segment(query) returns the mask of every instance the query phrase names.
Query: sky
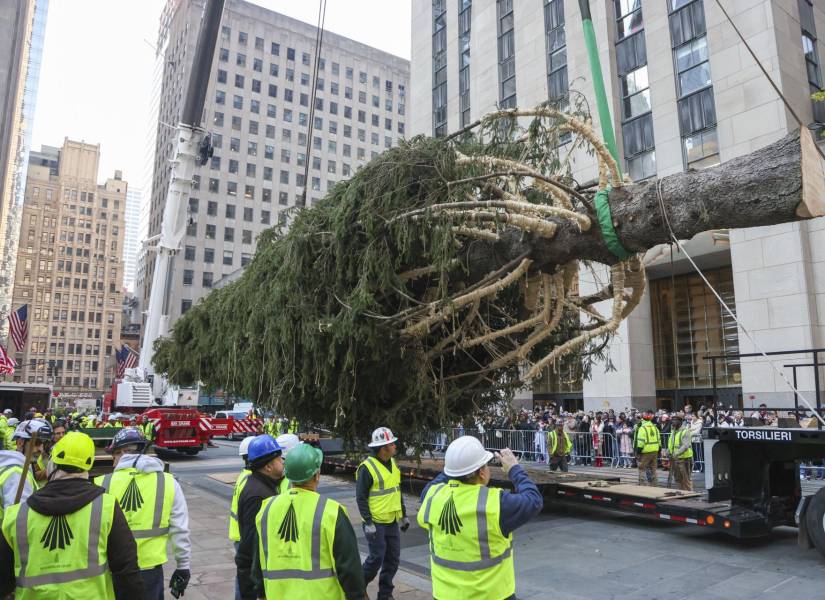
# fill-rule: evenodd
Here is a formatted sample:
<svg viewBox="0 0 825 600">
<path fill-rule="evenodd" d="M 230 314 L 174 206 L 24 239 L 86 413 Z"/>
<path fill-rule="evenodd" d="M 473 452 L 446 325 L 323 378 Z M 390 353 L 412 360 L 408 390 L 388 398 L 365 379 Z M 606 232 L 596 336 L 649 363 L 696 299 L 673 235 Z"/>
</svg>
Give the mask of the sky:
<svg viewBox="0 0 825 600">
<path fill-rule="evenodd" d="M 39 149 L 42 144 L 60 146 L 65 137 L 101 145 L 99 180 L 111 177 L 116 169 L 123 171 L 123 176 L 133 188 L 142 185 L 146 161 L 148 113 L 153 82 L 154 50 L 159 16 L 166 0 L 50 0 L 42 65 L 32 137 L 32 149 Z M 327 0 L 325 29 L 405 58 L 410 57 L 410 28 L 411 0 Z M 252 0 L 254 3 L 312 24 L 317 24 L 318 3 L 307 0 Z"/>
</svg>

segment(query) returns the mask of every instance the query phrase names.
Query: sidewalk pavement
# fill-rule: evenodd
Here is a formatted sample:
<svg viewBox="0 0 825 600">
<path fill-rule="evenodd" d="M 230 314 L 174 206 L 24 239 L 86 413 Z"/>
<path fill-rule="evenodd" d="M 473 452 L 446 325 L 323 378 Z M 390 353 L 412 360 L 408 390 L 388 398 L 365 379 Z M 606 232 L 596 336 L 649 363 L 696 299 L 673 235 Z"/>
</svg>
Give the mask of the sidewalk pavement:
<svg viewBox="0 0 825 600">
<path fill-rule="evenodd" d="M 234 581 L 235 577 L 234 548 L 227 536 L 229 507 L 227 502 L 185 481 L 180 481 L 188 504 L 192 546 L 191 569 L 191 581 L 184 595 L 185 600 L 230 600 L 234 598 Z M 395 578 L 394 599 L 399 600 L 431 600 L 430 581 L 401 568 Z M 360 529 L 360 518 L 355 504 L 353 487 L 353 497 L 351 501 L 342 501 L 351 517 L 357 534 Z M 170 559 L 164 566 L 165 581 L 168 589 L 168 582 L 175 568 L 174 558 L 170 549 Z M 375 598 L 377 591 L 377 579 L 368 588 L 369 598 Z M 322 488 L 325 481 L 341 482 L 322 475 Z M 362 561 L 365 556 L 362 551 Z"/>
</svg>

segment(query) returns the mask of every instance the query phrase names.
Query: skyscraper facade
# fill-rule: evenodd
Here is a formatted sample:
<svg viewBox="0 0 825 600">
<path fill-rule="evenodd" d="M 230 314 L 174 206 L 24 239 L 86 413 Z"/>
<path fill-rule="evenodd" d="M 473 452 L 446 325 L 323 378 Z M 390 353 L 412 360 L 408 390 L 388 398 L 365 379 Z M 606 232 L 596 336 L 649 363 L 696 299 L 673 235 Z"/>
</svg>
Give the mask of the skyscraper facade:
<svg viewBox="0 0 825 600">
<path fill-rule="evenodd" d="M 533 386 L 532 397 L 590 409 L 708 404 L 713 398 L 711 355 L 756 352 L 757 345 L 769 351 L 824 347 L 825 341 L 825 218 L 756 229 L 706 232 L 685 245 L 724 301 L 735 310 L 739 323 L 729 316 L 683 255 L 658 247 L 645 255 L 649 285 L 642 303 L 620 328 L 609 349 L 610 363 L 595 366 L 587 379 L 576 365 L 561 365 Z M 799 128 L 716 3 L 709 0 L 589 0 L 623 171 L 636 180 L 713 166 L 762 147 Z M 439 0 L 412 3 L 411 134 L 444 135 L 500 107 L 531 107 L 551 99 L 564 105 L 579 91 L 595 104 L 578 0 Z M 822 103 L 812 103 L 811 92 L 821 90 L 823 45 L 816 33 L 825 31 L 825 4 L 808 0 L 753 0 L 746 2 L 723 2 L 731 17 L 805 125 L 821 131 L 825 116 Z M 764 403 L 794 406 L 794 394 L 772 367 L 759 357 L 717 361 L 717 398 L 728 405 L 747 407 Z M 591 156 L 574 151 L 573 173 L 579 182 L 593 180 L 597 173 Z M 812 367 L 798 370 L 798 389 L 813 401 L 814 375 Z M 579 276 L 582 294 L 594 288 L 600 273 L 585 270 Z M 780 357 L 777 364 L 811 363 L 811 356 Z"/>
<path fill-rule="evenodd" d="M 140 211 L 142 199 L 142 190 L 130 186 L 127 190 L 124 216 L 125 222 L 123 242 L 124 280 L 123 285 L 129 293 L 134 292 L 138 255 L 140 247 Z"/>
<path fill-rule="evenodd" d="M 217 281 L 245 266 L 251 259 L 259 232 L 288 220 L 288 210 L 319 200 L 335 182 L 349 177 L 357 168 L 407 135 L 409 72 L 408 61 L 338 35 L 325 31 L 313 100 L 312 82 L 316 27 L 241 0 L 227 0 L 204 108 L 204 126 L 211 133 L 215 152 L 208 165 L 197 168 L 188 205 L 189 225 L 179 255 L 174 258 L 167 298 L 171 323 L 214 287 Z M 166 125 L 178 123 L 203 6 L 202 0 L 171 0 L 163 17 L 159 44 L 165 51 L 148 230 L 149 240 L 159 234 L 169 179 L 168 165 L 174 150 L 174 130 Z M 138 267 L 138 300 L 146 307 L 153 274 L 153 253 L 144 253 Z"/>
<path fill-rule="evenodd" d="M 35 110 L 49 0 L 0 0 L 0 318 L 0 340 L 5 337 L 7 326 L 5 317 L 8 313 L 14 282 L 15 265 L 25 186 L 26 169 L 31 136 L 31 128 Z"/>
<path fill-rule="evenodd" d="M 12 348 L 18 367 L 14 375 L 14 381 L 52 384 L 57 392 L 75 393 L 102 392 L 109 387 L 114 376 L 114 351 L 120 344 L 123 273 L 122 249 L 127 186 L 118 170 L 102 184 L 97 184 L 100 146 L 66 139 L 61 148 L 44 146 L 40 151 L 31 153 L 23 208 L 12 307 L 28 305 L 28 335 L 23 348 Z"/>
</svg>

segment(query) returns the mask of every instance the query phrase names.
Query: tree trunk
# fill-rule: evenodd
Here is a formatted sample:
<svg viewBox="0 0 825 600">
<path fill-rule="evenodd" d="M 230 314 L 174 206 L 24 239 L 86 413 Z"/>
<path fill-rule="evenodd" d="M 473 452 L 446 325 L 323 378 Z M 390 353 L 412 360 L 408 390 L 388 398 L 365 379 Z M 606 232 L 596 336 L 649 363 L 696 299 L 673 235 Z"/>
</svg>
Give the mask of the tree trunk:
<svg viewBox="0 0 825 600">
<path fill-rule="evenodd" d="M 701 232 L 714 229 L 741 228 L 771 225 L 825 215 L 825 180 L 821 159 L 809 131 L 803 130 L 801 137 L 799 131 L 759 150 L 709 169 L 679 173 L 659 179 L 654 179 L 612 190 L 609 197 L 614 226 L 623 245 L 629 251 L 641 252 L 670 240 L 659 203 L 658 188 L 672 229 L 679 239 L 689 239 Z M 475 275 L 492 271 L 491 265 L 499 265 L 530 250 L 535 266 L 546 272 L 575 258 L 613 265 L 618 260 L 607 247 L 596 223 L 589 231 L 581 232 L 569 221 L 558 220 L 559 228 L 555 238 L 549 239 L 525 235 L 520 231 L 509 231 L 493 248 L 483 244 L 474 245 L 470 251 L 469 262 Z"/>
</svg>

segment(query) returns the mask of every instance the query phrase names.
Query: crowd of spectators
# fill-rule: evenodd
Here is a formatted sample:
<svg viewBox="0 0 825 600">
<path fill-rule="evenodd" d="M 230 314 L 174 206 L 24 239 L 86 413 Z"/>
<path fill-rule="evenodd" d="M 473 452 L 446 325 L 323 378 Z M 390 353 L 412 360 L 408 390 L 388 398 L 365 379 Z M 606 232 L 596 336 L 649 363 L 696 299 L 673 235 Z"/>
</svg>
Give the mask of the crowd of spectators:
<svg viewBox="0 0 825 600">
<path fill-rule="evenodd" d="M 639 409 L 630 408 L 620 411 L 610 408 L 603 411 L 566 410 L 553 403 L 545 403 L 528 410 L 502 407 L 477 416 L 472 424 L 456 425 L 454 435 L 469 433 L 479 436 L 487 449 L 510 447 L 527 460 L 547 461 L 546 434 L 559 420 L 574 444 L 569 464 L 602 467 L 635 468 L 634 445 L 634 433 L 643 415 Z M 695 410 L 689 403 L 678 411 L 691 431 L 695 471 L 702 471 L 704 467 L 701 431 L 703 427 L 806 427 L 812 418 L 802 411 L 779 414 L 763 405 L 747 411 L 726 407 L 720 403 L 715 406 L 699 405 Z M 671 419 L 677 411 L 657 410 L 652 420 L 660 431 L 665 446 L 671 429 Z M 803 477 L 825 477 L 825 467 L 803 470 Z M 439 450 L 449 442 L 447 433 L 441 433 L 436 441 L 435 449 Z"/>
</svg>

